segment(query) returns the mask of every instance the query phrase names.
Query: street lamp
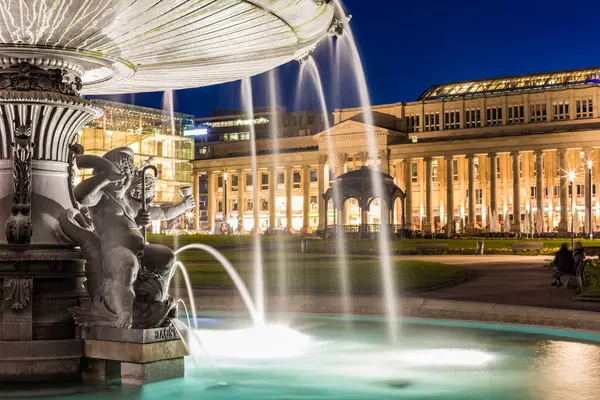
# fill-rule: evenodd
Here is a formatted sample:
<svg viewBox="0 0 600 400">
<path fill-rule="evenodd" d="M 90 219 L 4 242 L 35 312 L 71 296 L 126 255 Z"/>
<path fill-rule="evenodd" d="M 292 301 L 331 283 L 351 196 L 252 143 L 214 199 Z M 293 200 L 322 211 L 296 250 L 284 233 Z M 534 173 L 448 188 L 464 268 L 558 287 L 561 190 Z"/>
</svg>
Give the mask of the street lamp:
<svg viewBox="0 0 600 400">
<path fill-rule="evenodd" d="M 223 221 L 226 225 L 227 223 L 227 194 L 228 188 L 227 190 L 228 173 L 225 172 L 223 175 L 224 187 L 224 200 L 223 217 Z"/>
<path fill-rule="evenodd" d="M 592 210 L 592 168 L 593 164 L 591 160 L 588 160 L 587 163 L 588 169 L 588 173 L 586 185 L 587 185 L 586 198 L 586 207 L 588 218 L 588 226 L 589 240 L 593 239 L 593 225 L 592 221 L 593 217 Z"/>
<path fill-rule="evenodd" d="M 574 248 L 574 239 L 575 235 L 574 228 L 574 220 L 575 216 L 574 211 L 574 199 L 575 197 L 573 191 L 573 184 L 575 176 L 575 175 L 574 171 L 570 171 L 568 175 L 570 184 L 571 204 L 571 249 L 573 252 Z"/>
</svg>

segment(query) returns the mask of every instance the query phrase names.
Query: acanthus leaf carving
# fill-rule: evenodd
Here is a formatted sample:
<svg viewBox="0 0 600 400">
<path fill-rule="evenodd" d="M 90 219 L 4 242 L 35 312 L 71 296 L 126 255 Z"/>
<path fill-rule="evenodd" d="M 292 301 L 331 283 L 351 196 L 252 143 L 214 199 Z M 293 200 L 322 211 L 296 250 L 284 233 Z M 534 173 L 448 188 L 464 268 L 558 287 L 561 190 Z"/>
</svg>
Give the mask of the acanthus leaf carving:
<svg viewBox="0 0 600 400">
<path fill-rule="evenodd" d="M 18 277 L 16 278 L 4 278 L 4 301 L 9 304 L 10 308 L 17 310 L 22 310 L 28 306 L 31 299 L 31 279 Z"/>
</svg>

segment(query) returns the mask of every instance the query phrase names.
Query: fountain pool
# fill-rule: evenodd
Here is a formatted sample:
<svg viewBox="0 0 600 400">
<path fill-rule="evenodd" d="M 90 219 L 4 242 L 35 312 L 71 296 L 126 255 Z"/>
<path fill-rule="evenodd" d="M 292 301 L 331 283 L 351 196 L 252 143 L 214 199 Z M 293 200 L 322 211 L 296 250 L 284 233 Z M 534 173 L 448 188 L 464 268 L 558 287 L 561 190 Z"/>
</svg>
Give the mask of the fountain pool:
<svg viewBox="0 0 600 400">
<path fill-rule="evenodd" d="M 199 366 L 190 359 L 186 361 L 186 378 L 162 382 L 141 389 L 125 386 L 72 388 L 68 394 L 52 395 L 52 391 L 44 392 L 52 399 L 69 400 L 134 399 L 201 399 L 205 400 L 230 399 L 259 400 L 280 399 L 436 399 L 453 400 L 488 399 L 579 400 L 596 399 L 600 384 L 596 378 L 600 372 L 600 335 L 527 327 L 426 320 L 407 320 L 402 325 L 403 336 L 396 348 L 389 347 L 385 320 L 373 318 L 355 318 L 351 335 L 346 332 L 343 318 L 308 316 L 296 316 L 289 328 L 277 326 L 258 330 L 246 329 L 251 324 L 249 320 L 222 314 L 203 316 L 197 319 L 199 336 L 214 358 L 227 384 L 223 385 L 209 378 L 204 366 Z"/>
</svg>

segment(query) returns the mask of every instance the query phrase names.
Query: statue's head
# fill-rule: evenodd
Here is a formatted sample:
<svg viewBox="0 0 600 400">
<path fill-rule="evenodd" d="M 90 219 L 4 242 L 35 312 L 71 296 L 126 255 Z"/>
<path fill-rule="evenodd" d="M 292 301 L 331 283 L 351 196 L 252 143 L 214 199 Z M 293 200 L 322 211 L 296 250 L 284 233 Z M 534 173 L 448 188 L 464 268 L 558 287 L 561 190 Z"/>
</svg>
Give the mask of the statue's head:
<svg viewBox="0 0 600 400">
<path fill-rule="evenodd" d="M 138 169 L 134 175 L 130 188 L 129 195 L 138 202 L 142 202 L 142 170 Z M 155 184 L 156 178 L 151 172 L 146 172 L 145 175 L 146 203 L 150 203 L 153 201 L 155 194 Z"/>
<path fill-rule="evenodd" d="M 113 163 L 121 173 L 125 179 L 121 183 L 117 184 L 116 183 L 108 185 L 107 188 L 113 190 L 119 196 L 123 196 L 127 191 L 131 185 L 135 172 L 134 154 L 133 150 L 127 147 L 120 147 L 107 152 L 103 157 Z"/>
</svg>

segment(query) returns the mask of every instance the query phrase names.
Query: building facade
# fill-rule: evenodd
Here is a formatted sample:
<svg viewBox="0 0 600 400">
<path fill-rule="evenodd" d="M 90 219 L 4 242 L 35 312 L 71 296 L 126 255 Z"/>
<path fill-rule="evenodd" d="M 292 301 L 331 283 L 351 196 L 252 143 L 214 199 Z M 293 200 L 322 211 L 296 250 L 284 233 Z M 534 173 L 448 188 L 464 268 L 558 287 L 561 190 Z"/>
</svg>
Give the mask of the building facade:
<svg viewBox="0 0 600 400">
<path fill-rule="evenodd" d="M 267 107 L 255 108 L 253 112 L 253 119 L 249 119 L 245 114 L 239 111 L 225 110 L 215 110 L 212 117 L 196 118 L 197 129 L 187 134 L 194 135 L 196 142 L 196 159 L 211 158 L 214 144 L 225 142 L 249 141 L 250 135 L 250 126 L 254 127 L 255 137 L 259 140 L 269 139 L 274 137 L 281 138 L 312 136 L 328 127 L 331 122 L 331 115 L 325 115 L 320 111 L 308 111 L 288 112 L 282 107 Z"/>
<path fill-rule="evenodd" d="M 225 218 L 247 230 L 286 229 L 310 231 L 333 221 L 333 215 L 325 215 L 325 205 L 321 196 L 335 176 L 365 165 L 376 168 L 393 176 L 397 185 L 406 193 L 406 223 L 410 228 L 430 232 L 466 232 L 486 229 L 520 231 L 526 230 L 567 232 L 596 230 L 600 220 L 600 200 L 595 191 L 600 182 L 600 117 L 598 113 L 600 69 L 586 69 L 464 82 L 435 86 L 425 91 L 416 101 L 374 106 L 372 119 L 359 108 L 335 110 L 333 128 L 308 137 L 282 138 L 275 145 L 272 140 L 257 140 L 257 180 L 252 175 L 248 141 L 240 141 L 234 148 L 228 143 L 213 144 L 209 158 L 194 161 L 194 188 L 199 193 L 201 180 L 208 197 L 202 205 L 207 216 L 205 227 L 195 218 L 196 228 L 212 230 Z M 356 203 L 350 198 L 335 223 L 359 224 L 361 220 Z M 369 223 L 380 223 L 384 217 L 375 201 L 369 213 Z M 390 222 L 401 224 L 400 204 L 396 204 L 395 220 Z"/>
<path fill-rule="evenodd" d="M 105 109 L 104 116 L 89 123 L 80 133 L 80 143 L 84 146 L 86 154 L 103 155 L 108 151 L 117 147 L 129 147 L 134 151 L 136 164 L 140 165 L 150 159 L 157 166 L 159 174 L 155 186 L 156 190 L 155 203 L 159 205 L 173 204 L 181 200 L 179 188 L 192 185 L 192 168 L 189 161 L 193 156 L 194 139 L 190 137 L 184 136 L 184 132 L 194 129 L 194 116 L 175 113 L 172 119 L 167 111 L 106 101 L 94 100 Z M 84 170 L 78 170 L 75 179 L 76 184 L 90 175 L 92 171 Z M 191 227 L 193 218 L 189 215 L 186 222 L 185 215 L 180 226 L 187 224 Z M 155 231 L 160 230 L 160 225 L 153 226 Z M 161 228 L 168 229 L 167 223 L 163 223 Z"/>
</svg>

